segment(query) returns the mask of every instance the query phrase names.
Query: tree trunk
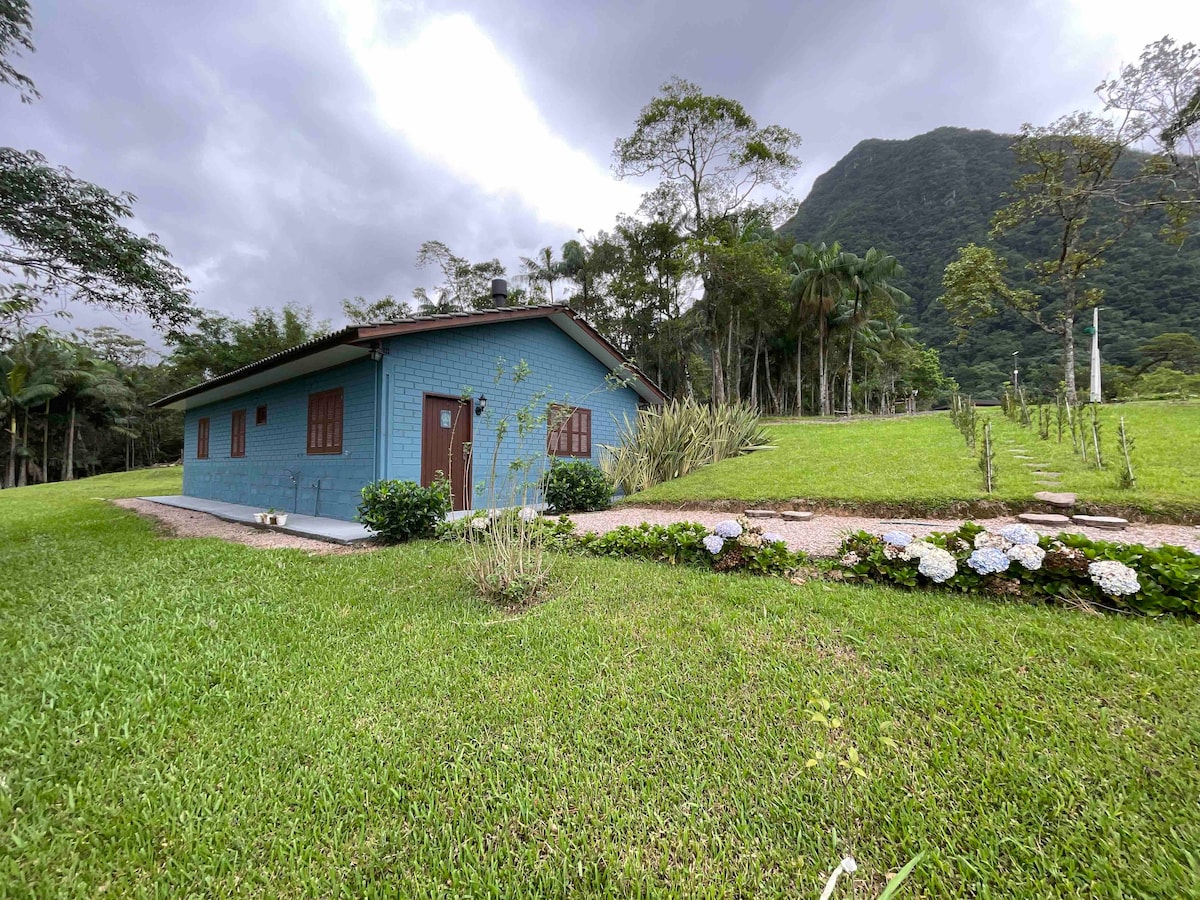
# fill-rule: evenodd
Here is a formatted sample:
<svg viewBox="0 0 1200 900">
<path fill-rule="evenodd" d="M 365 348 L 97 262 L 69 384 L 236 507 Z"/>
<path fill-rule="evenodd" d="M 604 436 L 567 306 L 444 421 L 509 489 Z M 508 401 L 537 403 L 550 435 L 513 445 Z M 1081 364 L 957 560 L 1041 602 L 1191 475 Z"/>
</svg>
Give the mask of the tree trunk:
<svg viewBox="0 0 1200 900">
<path fill-rule="evenodd" d="M 50 404 L 47 399 L 44 409 L 43 434 L 42 470 L 41 477 L 43 482 L 49 482 L 48 452 L 49 440 L 49 412 Z"/>
<path fill-rule="evenodd" d="M 1074 318 L 1074 311 L 1068 311 L 1063 318 L 1064 375 L 1065 389 L 1068 402 L 1072 404 L 1077 402 L 1075 363 L 1075 348 L 1073 332 Z M 1074 298 L 1069 296 L 1067 304 L 1072 304 Z"/>
<path fill-rule="evenodd" d="M 721 343 L 718 334 L 713 341 L 712 352 L 712 393 L 711 402 L 715 404 L 725 403 L 725 385 L 722 361 Z"/>
<path fill-rule="evenodd" d="M 845 403 L 846 415 L 850 417 L 852 410 L 853 357 L 855 331 L 852 324 L 849 337 L 846 381 L 845 388 Z"/>
<path fill-rule="evenodd" d="M 4 488 L 11 488 L 15 486 L 15 471 L 17 432 L 15 414 L 15 410 L 11 416 L 9 426 L 10 438 L 9 453 L 6 465 L 4 484 Z"/>
<path fill-rule="evenodd" d="M 796 352 L 796 393 L 797 403 L 796 416 L 802 416 L 802 389 L 803 385 L 802 368 L 802 327 L 798 329 Z"/>
<path fill-rule="evenodd" d="M 820 415 L 825 416 L 831 415 L 832 408 L 828 368 L 828 323 L 826 317 L 820 315 L 818 325 L 819 383 L 819 401 Z"/>
<path fill-rule="evenodd" d="M 21 442 L 22 456 L 19 463 L 17 473 L 17 486 L 22 487 L 26 486 L 28 482 L 28 432 L 29 414 L 27 408 L 24 413 Z"/>
<path fill-rule="evenodd" d="M 761 343 L 761 327 L 756 325 L 755 332 L 755 339 L 752 363 L 752 372 L 750 384 L 750 402 L 755 411 L 760 409 L 758 393 L 758 365 Z"/>
<path fill-rule="evenodd" d="M 76 422 L 76 404 L 72 401 L 70 405 L 61 480 L 74 481 L 74 446 Z"/>
</svg>

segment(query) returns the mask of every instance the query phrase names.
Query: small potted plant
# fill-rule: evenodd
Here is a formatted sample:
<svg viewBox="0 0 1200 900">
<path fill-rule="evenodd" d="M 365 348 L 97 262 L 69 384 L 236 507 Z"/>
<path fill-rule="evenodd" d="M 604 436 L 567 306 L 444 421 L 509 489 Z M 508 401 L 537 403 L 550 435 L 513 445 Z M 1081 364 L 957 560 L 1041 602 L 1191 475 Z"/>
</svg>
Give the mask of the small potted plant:
<svg viewBox="0 0 1200 900">
<path fill-rule="evenodd" d="M 267 524 L 267 520 L 269 513 L 266 511 L 263 511 L 254 513 L 254 517 L 256 522 L 261 525 Z"/>
<path fill-rule="evenodd" d="M 265 524 L 275 526 L 285 526 L 287 521 L 287 514 L 278 512 L 273 508 L 269 508 L 265 514 Z"/>
</svg>

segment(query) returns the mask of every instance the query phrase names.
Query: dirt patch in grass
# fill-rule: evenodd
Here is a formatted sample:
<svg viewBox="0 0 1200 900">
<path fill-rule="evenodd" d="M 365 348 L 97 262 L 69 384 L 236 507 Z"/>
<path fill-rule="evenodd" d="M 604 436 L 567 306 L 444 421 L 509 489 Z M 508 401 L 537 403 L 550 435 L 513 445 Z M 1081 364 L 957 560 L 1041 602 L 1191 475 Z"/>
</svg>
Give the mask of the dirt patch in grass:
<svg viewBox="0 0 1200 900">
<path fill-rule="evenodd" d="M 379 546 L 372 542 L 344 545 L 297 536 L 266 528 L 260 528 L 227 521 L 206 513 L 183 509 L 134 498 L 112 500 L 115 505 L 133 511 L 156 522 L 164 534 L 173 537 L 213 537 L 261 549 L 298 549 L 314 554 L 345 554 L 366 552 Z"/>
</svg>

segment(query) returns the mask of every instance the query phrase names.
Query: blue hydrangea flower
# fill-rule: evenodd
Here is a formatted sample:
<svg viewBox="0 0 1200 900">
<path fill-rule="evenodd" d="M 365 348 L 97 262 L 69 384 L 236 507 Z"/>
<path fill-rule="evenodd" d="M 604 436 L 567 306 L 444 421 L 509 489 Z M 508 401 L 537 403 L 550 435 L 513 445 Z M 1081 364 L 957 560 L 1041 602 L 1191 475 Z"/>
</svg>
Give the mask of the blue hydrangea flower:
<svg viewBox="0 0 1200 900">
<path fill-rule="evenodd" d="M 734 520 L 726 520 L 717 524 L 714 529 L 715 534 L 726 539 L 734 539 L 740 536 L 743 530 L 740 524 Z"/>
<path fill-rule="evenodd" d="M 1007 570 L 1011 560 L 1005 552 L 998 549 L 989 547 L 973 551 L 967 561 L 967 565 L 980 575 L 995 574 Z"/>
<path fill-rule="evenodd" d="M 784 538 L 775 533 L 769 532 L 762 533 L 762 539 L 764 543 L 784 543 Z"/>
<path fill-rule="evenodd" d="M 1013 545 L 1036 545 L 1039 540 L 1039 535 L 1034 529 L 1022 523 L 1015 523 L 1000 529 L 999 534 Z"/>
<path fill-rule="evenodd" d="M 721 536 L 714 534 L 704 538 L 702 543 L 709 552 L 713 555 L 719 554 L 723 548 L 724 544 L 724 540 Z"/>
<path fill-rule="evenodd" d="M 913 536 L 905 532 L 897 531 L 890 531 L 882 535 L 882 540 L 886 543 L 902 549 L 906 547 L 914 541 Z"/>
</svg>

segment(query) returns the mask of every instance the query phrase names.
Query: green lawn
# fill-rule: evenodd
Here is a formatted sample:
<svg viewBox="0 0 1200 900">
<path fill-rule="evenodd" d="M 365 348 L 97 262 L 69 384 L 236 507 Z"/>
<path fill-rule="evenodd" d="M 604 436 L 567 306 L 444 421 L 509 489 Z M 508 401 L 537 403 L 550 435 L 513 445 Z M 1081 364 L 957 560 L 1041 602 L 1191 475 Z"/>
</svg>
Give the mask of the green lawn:
<svg viewBox="0 0 1200 900">
<path fill-rule="evenodd" d="M 949 596 L 713 574 L 618 560 L 566 558 L 559 562 L 556 593 L 520 617 L 502 615 L 470 595 L 453 546 L 424 543 L 363 555 L 318 557 L 203 540 L 165 540 L 141 519 L 95 498 L 178 490 L 177 472 L 165 471 L 0 493 L 0 896 L 478 896 L 647 895 L 816 897 L 822 871 L 839 858 L 830 833 L 850 815 L 862 831 L 853 848 L 873 885 L 920 849 L 928 852 L 906 897 L 1181 897 L 1200 893 L 1200 627 L 1184 621 L 1159 622 Z M 813 693 L 832 700 L 870 775 L 842 793 L 803 765 L 822 738 L 802 710 Z M 883 722 L 894 721 L 898 752 L 880 745 Z"/>
<path fill-rule="evenodd" d="M 811 420 L 776 423 L 768 427 L 775 448 L 728 460 L 630 497 L 628 503 L 682 503 L 726 500 L 781 501 L 796 499 L 839 506 L 860 503 L 905 504 L 935 510 L 957 502 L 987 500 L 977 460 L 945 413 L 912 417 L 826 422 Z M 1061 489 L 1076 492 L 1082 501 L 1168 514 L 1200 512 L 1200 403 L 1141 403 L 1102 407 L 1102 449 L 1110 464 L 1101 472 L 1087 466 L 1072 452 L 1069 433 L 1064 444 L 1039 440 L 1035 429 L 1024 429 L 1004 417 L 998 409 L 980 411 L 995 424 L 997 488 L 993 498 L 1014 503 L 1029 502 L 1040 487 L 1023 461 L 1015 460 L 1009 450 L 1026 446 L 1026 453 L 1060 474 Z M 1117 416 L 1124 415 L 1135 441 L 1134 462 L 1139 484 L 1134 491 L 1117 489 Z"/>
</svg>

